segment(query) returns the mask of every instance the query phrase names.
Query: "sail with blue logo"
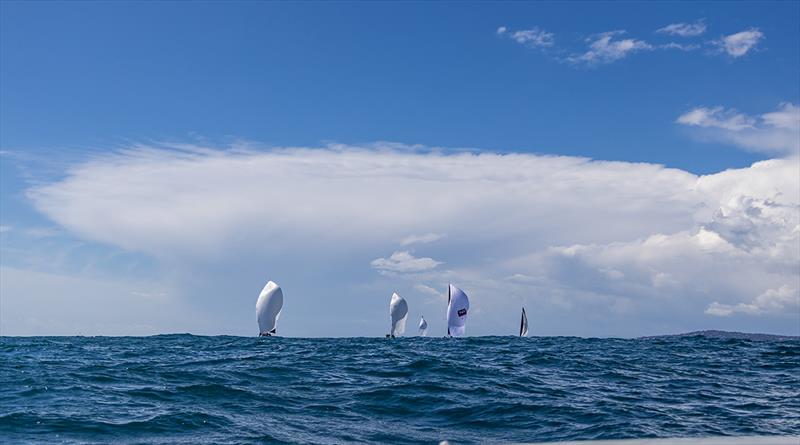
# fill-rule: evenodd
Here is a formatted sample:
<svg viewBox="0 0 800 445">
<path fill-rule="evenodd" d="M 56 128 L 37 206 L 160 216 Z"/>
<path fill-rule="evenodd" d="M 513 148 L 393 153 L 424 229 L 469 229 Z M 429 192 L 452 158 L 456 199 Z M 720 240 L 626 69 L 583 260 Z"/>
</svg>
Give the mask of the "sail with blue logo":
<svg viewBox="0 0 800 445">
<path fill-rule="evenodd" d="M 469 307 L 469 300 L 466 294 L 460 289 L 450 283 L 448 290 L 447 325 L 447 336 L 452 337 L 459 337 L 464 335 Z"/>
</svg>

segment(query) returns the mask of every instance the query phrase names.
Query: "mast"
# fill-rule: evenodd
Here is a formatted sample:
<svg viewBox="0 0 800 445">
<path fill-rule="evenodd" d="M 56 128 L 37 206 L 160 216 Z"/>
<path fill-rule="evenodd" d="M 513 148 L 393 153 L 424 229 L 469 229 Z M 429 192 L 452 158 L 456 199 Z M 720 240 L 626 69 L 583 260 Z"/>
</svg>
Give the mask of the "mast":
<svg viewBox="0 0 800 445">
<path fill-rule="evenodd" d="M 519 337 L 523 337 L 528 335 L 528 322 L 526 314 L 524 307 L 522 309 L 520 324 L 520 332 Z"/>
<path fill-rule="evenodd" d="M 450 284 L 448 281 L 448 312 L 451 298 L 450 289 Z M 449 327 L 449 323 L 448 322 L 447 332 L 447 336 L 449 337 L 451 336 Z"/>
</svg>

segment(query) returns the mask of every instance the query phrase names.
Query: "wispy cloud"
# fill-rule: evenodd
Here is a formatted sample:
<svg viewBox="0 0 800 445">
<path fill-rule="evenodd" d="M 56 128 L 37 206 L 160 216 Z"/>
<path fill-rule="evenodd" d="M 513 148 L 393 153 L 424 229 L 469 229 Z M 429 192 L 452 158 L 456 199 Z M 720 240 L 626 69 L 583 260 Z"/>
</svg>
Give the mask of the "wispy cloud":
<svg viewBox="0 0 800 445">
<path fill-rule="evenodd" d="M 697 50 L 701 48 L 701 46 L 697 44 L 682 44 L 674 42 L 669 42 L 669 43 L 658 45 L 658 49 L 675 49 L 683 51 L 690 51 Z"/>
<path fill-rule="evenodd" d="M 551 47 L 555 44 L 554 34 L 537 27 L 525 30 L 511 31 L 506 26 L 502 26 L 497 29 L 497 35 L 507 36 L 511 39 L 520 44 L 533 48 L 547 48 Z"/>
<path fill-rule="evenodd" d="M 733 34 L 725 36 L 711 42 L 711 44 L 717 47 L 718 51 L 723 52 L 734 58 L 738 58 L 744 56 L 749 52 L 757 47 L 760 42 L 764 39 L 764 34 L 756 28 L 750 28 L 750 29 Z"/>
<path fill-rule="evenodd" d="M 735 110 L 722 107 L 697 107 L 678 117 L 677 123 L 697 128 L 703 131 L 698 135 L 704 138 L 711 139 L 733 144 L 749 150 L 782 155 L 790 155 L 800 153 L 800 106 L 789 103 L 785 103 L 780 105 L 776 111 L 766 113 L 759 116 L 750 116 Z"/>
<path fill-rule="evenodd" d="M 421 235 L 410 235 L 406 237 L 401 240 L 400 244 L 404 246 L 419 243 L 428 243 L 436 241 L 441 239 L 446 235 L 435 233 L 429 233 Z"/>
<path fill-rule="evenodd" d="M 505 26 L 501 26 L 496 29 L 496 34 L 510 39 L 525 46 L 542 50 L 550 49 L 549 53 L 557 60 L 565 61 L 577 66 L 583 65 L 594 66 L 609 64 L 625 58 L 635 53 L 662 50 L 677 50 L 688 52 L 710 47 L 715 48 L 714 52 L 727 54 L 734 58 L 740 58 L 755 49 L 764 38 L 764 34 L 756 28 L 750 29 L 702 43 L 686 43 L 670 42 L 664 43 L 650 42 L 633 37 L 624 38 L 627 32 L 623 30 L 610 31 L 597 34 L 585 39 L 586 47 L 584 51 L 576 51 L 563 45 L 555 46 L 555 34 L 537 27 L 526 30 L 514 31 Z M 671 24 L 657 30 L 655 33 L 681 37 L 696 37 L 704 34 L 707 28 L 705 23 L 703 19 L 692 23 L 684 22 Z M 569 54 L 573 54 L 565 57 L 558 54 Z"/>
<path fill-rule="evenodd" d="M 419 258 L 415 257 L 408 251 L 396 251 L 388 258 L 379 258 L 374 260 L 370 263 L 373 268 L 386 271 L 395 272 L 419 272 L 429 270 L 435 268 L 442 263 L 431 258 L 425 257 Z"/>
<path fill-rule="evenodd" d="M 702 35 L 706 30 L 706 26 L 703 19 L 690 23 L 683 22 L 670 24 L 655 31 L 658 33 L 673 35 L 683 37 L 690 37 Z"/>
<path fill-rule="evenodd" d="M 433 297 L 437 299 L 441 299 L 447 296 L 443 293 L 427 285 L 423 284 L 418 284 L 414 286 L 415 290 L 426 295 Z"/>
<path fill-rule="evenodd" d="M 642 51 L 648 50 L 652 50 L 653 46 L 644 41 L 631 38 L 625 39 L 619 37 L 625 34 L 625 31 L 620 30 L 602 33 L 588 39 L 587 40 L 589 48 L 586 52 L 574 55 L 567 59 L 570 63 L 593 65 L 607 64 L 622 59 L 631 54 Z"/>
<path fill-rule="evenodd" d="M 727 130 L 738 131 L 747 128 L 753 128 L 756 122 L 755 118 L 746 115 L 735 110 L 727 110 L 720 106 L 711 108 L 703 107 L 695 108 L 677 118 L 677 122 L 682 124 L 703 127 L 723 128 Z"/>
</svg>

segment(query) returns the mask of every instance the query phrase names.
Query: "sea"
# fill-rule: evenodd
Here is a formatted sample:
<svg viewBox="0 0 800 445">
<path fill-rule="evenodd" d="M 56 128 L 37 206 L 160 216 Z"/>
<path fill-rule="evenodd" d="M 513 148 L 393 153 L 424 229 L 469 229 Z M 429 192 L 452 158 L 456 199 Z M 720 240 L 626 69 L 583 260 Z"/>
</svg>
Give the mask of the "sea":
<svg viewBox="0 0 800 445">
<path fill-rule="evenodd" d="M 728 436 L 800 436 L 800 339 L 758 339 L 716 338 L 703 335 L 633 339 L 610 339 L 566 337 L 368 338 L 307 339 L 303 338 L 161 335 L 148 337 L 0 337 L 0 443 L 135 443 L 139 444 L 316 443 L 497 443 L 611 439 Z"/>
</svg>

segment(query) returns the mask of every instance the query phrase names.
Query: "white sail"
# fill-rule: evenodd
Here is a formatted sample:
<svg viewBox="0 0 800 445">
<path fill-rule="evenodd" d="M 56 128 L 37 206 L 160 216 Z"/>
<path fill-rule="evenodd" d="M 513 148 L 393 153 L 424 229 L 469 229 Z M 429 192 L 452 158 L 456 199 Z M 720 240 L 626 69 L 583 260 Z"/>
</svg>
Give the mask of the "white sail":
<svg viewBox="0 0 800 445">
<path fill-rule="evenodd" d="M 448 336 L 456 337 L 463 336 L 465 332 L 465 326 L 467 318 L 467 314 L 469 309 L 469 300 L 467 296 L 462 290 L 451 284 L 448 289 L 448 297 L 447 320 L 448 325 L 447 332 Z"/>
<path fill-rule="evenodd" d="M 389 311 L 391 319 L 391 327 L 390 336 L 397 336 L 403 334 L 405 330 L 405 325 L 408 312 L 408 306 L 406 301 L 396 293 L 393 293 L 391 298 Z"/>
<path fill-rule="evenodd" d="M 428 325 L 424 317 L 421 317 L 419 325 L 419 335 L 421 336 L 425 336 L 427 335 L 427 331 Z"/>
<path fill-rule="evenodd" d="M 528 334 L 528 322 L 526 314 L 524 307 L 523 306 L 522 310 L 520 326 L 520 337 L 526 337 Z"/>
<path fill-rule="evenodd" d="M 260 335 L 271 335 L 276 333 L 276 324 L 283 306 L 283 297 L 282 288 L 272 281 L 269 281 L 262 290 L 258 298 L 256 305 L 256 312 Z"/>
</svg>

